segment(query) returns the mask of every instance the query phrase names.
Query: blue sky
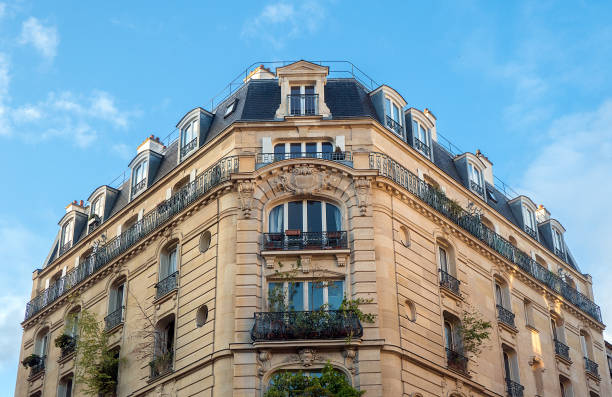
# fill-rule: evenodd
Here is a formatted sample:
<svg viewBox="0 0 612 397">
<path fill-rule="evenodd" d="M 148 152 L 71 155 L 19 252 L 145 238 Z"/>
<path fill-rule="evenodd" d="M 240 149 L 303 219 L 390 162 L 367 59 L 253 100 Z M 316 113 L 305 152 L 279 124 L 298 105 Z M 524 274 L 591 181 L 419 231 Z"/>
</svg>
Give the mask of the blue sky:
<svg viewBox="0 0 612 397">
<path fill-rule="evenodd" d="M 596 302 L 602 306 L 606 323 L 612 320 L 608 246 L 612 246 L 610 199 L 612 195 L 612 76 L 609 71 L 612 58 L 612 4 L 604 2 L 505 2 L 497 1 L 401 2 L 376 6 L 370 1 L 263 1 L 255 2 L 169 2 L 42 2 L 16 1 L 0 5 L 0 131 L 2 182 L 0 201 L 0 266 L 4 274 L 0 281 L 0 395 L 13 394 L 24 306 L 31 290 L 31 271 L 41 264 L 57 231 L 65 206 L 74 199 L 86 199 L 95 187 L 109 182 L 126 168 L 138 145 L 148 134 L 166 136 L 187 111 L 197 106 L 209 107 L 210 99 L 249 64 L 260 61 L 302 59 L 351 61 L 377 81 L 395 87 L 414 108 L 430 108 L 438 118 L 438 130 L 466 152 L 479 148 L 493 161 L 495 174 L 546 207 L 567 228 L 566 239 L 584 272 L 594 276 Z"/>
</svg>

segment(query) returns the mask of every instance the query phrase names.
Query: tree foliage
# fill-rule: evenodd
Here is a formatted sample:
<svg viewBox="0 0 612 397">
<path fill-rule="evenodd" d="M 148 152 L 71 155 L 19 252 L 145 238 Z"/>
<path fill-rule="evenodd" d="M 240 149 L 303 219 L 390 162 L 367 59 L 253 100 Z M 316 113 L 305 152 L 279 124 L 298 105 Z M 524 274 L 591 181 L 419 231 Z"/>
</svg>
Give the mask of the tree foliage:
<svg viewBox="0 0 612 397">
<path fill-rule="evenodd" d="M 270 381 L 270 386 L 264 396 L 267 397 L 358 397 L 364 394 L 366 391 L 360 391 L 352 387 L 344 375 L 327 363 L 322 372 L 321 376 L 306 375 L 302 371 L 296 372 L 283 371 L 275 374 Z"/>
<path fill-rule="evenodd" d="M 481 353 L 483 345 L 490 337 L 490 331 L 492 327 L 491 322 L 484 320 L 481 313 L 472 306 L 469 306 L 463 310 L 460 328 L 461 337 L 464 351 L 466 353 L 472 357 L 476 357 Z"/>
<path fill-rule="evenodd" d="M 117 353 L 109 348 L 109 335 L 105 332 L 101 323 L 97 319 L 96 315 L 86 310 L 82 310 L 77 319 L 79 335 L 78 342 L 76 348 L 76 359 L 75 366 L 76 370 L 75 379 L 76 383 L 80 385 L 82 392 L 87 395 L 96 396 L 105 396 L 113 393 L 116 389 L 118 369 L 119 365 L 123 360 L 118 357 Z"/>
</svg>

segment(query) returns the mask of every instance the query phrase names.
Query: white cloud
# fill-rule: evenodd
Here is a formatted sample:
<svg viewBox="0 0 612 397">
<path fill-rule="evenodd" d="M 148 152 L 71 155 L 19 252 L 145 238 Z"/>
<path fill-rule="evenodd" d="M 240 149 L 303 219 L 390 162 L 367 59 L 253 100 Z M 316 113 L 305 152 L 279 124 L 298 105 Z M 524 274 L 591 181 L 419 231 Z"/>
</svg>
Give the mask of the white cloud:
<svg viewBox="0 0 612 397">
<path fill-rule="evenodd" d="M 612 212 L 608 211 L 612 190 L 611 176 L 612 168 L 612 97 L 594 111 L 573 113 L 562 117 L 552 122 L 548 131 L 545 142 L 537 151 L 538 155 L 528 167 L 523 178 L 523 189 L 547 207 L 554 218 L 558 219 L 567 229 L 566 239 L 583 272 L 593 275 L 596 303 L 600 304 L 604 317 L 604 322 L 612 322 L 612 306 L 605 304 L 612 301 L 612 291 L 608 286 L 612 284 L 612 275 L 609 270 L 609 248 L 612 244 L 612 234 L 609 229 L 612 222 Z M 608 337 L 612 336 L 608 331 Z"/>
<path fill-rule="evenodd" d="M 286 46 L 288 40 L 293 39 L 305 34 L 313 34 L 318 30 L 326 16 L 326 10 L 322 1 L 313 0 L 293 3 L 281 0 L 277 2 L 266 5 L 262 10 L 260 14 L 246 22 L 243 26 L 242 37 L 250 39 L 260 39 L 271 45 L 276 49 L 280 49 Z"/>
<path fill-rule="evenodd" d="M 119 143 L 112 146 L 112 151 L 117 154 L 120 158 L 127 160 L 134 155 L 134 153 L 133 148 L 123 143 Z"/>
<path fill-rule="evenodd" d="M 22 23 L 22 28 L 21 35 L 19 40 L 21 44 L 30 44 L 40 52 L 46 59 L 52 59 L 56 56 L 59 43 L 59 36 L 56 27 L 52 26 L 43 26 L 37 18 L 31 17 Z"/>
</svg>

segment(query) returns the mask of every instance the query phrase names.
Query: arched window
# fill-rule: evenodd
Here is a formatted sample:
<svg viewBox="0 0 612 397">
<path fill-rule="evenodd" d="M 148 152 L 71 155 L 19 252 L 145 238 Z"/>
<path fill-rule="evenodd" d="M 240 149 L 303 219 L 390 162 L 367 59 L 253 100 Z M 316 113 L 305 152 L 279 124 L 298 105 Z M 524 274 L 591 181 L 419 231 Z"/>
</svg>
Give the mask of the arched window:
<svg viewBox="0 0 612 397">
<path fill-rule="evenodd" d="M 482 224 L 490 230 L 494 232 L 496 231 L 495 226 L 491 220 L 484 216 L 481 216 L 481 220 Z"/>
<path fill-rule="evenodd" d="M 412 122 L 412 126 L 414 141 L 414 147 L 423 154 L 429 158 L 430 152 L 430 143 L 431 133 L 430 129 L 415 119 L 413 117 Z"/>
<path fill-rule="evenodd" d="M 194 119 L 193 121 L 185 125 L 181 130 L 181 158 L 184 158 L 194 150 L 196 149 L 197 145 L 197 126 L 198 120 Z"/>
<path fill-rule="evenodd" d="M 455 259 L 454 250 L 450 244 L 445 240 L 441 239 L 436 239 L 437 249 L 437 253 L 440 276 L 440 285 L 445 288 L 458 295 L 459 293 L 459 281 L 457 278 L 457 273 L 455 263 Z"/>
<path fill-rule="evenodd" d="M 133 170 L 132 185 L 132 193 L 133 195 L 137 193 L 146 187 L 146 182 L 148 161 L 144 160 L 137 165 Z"/>
<path fill-rule="evenodd" d="M 207 305 L 201 305 L 203 306 L 199 307 L 196 313 L 196 327 L 200 327 L 204 326 L 208 318 L 208 309 Z"/>
<path fill-rule="evenodd" d="M 178 268 L 178 253 L 179 247 L 177 241 L 171 241 L 163 250 L 160 258 L 159 281 L 163 280 L 176 272 Z"/>
<path fill-rule="evenodd" d="M 70 220 L 63 225 L 61 233 L 60 255 L 62 254 L 70 248 L 71 248 L 73 240 L 73 222 L 74 221 Z"/>
<path fill-rule="evenodd" d="M 43 328 L 43 329 L 39 331 L 36 337 L 34 347 L 34 354 L 42 358 L 43 362 L 48 352 L 50 335 L 48 326 Z M 44 368 L 44 363 L 43 366 Z"/>
<path fill-rule="evenodd" d="M 298 230 L 304 232 L 320 232 L 325 231 L 329 232 L 342 230 L 342 219 L 340 210 L 336 205 L 320 201 L 312 200 L 302 200 L 300 201 L 293 201 L 278 205 L 270 211 L 269 218 L 268 229 L 270 233 L 281 233 L 291 229 L 293 231 Z"/>
<path fill-rule="evenodd" d="M 396 103 L 395 101 L 388 97 L 385 97 L 385 125 L 391 129 L 394 133 L 402 137 L 403 137 L 403 131 L 402 127 L 403 123 L 402 118 L 402 106 Z M 425 139 L 423 142 L 427 142 Z"/>
<path fill-rule="evenodd" d="M 188 175 L 179 180 L 172 188 L 172 194 L 175 194 L 188 184 L 190 180 L 190 176 Z"/>
<path fill-rule="evenodd" d="M 541 256 L 536 254 L 535 257 L 535 261 L 542 266 L 547 269 L 550 270 L 549 265 Z"/>
<path fill-rule="evenodd" d="M 81 308 L 79 306 L 70 310 L 66 317 L 65 324 L 65 333 L 72 337 L 77 337 L 78 333 L 78 324 Z"/>
<path fill-rule="evenodd" d="M 504 374 L 506 381 L 508 390 L 510 395 L 519 395 L 510 393 L 510 391 L 514 391 L 518 389 L 522 390 L 523 389 L 520 385 L 519 369 L 517 356 L 515 351 L 510 347 L 504 344 L 502 346 L 503 358 Z"/>
<path fill-rule="evenodd" d="M 108 314 L 105 318 L 105 326 L 106 330 L 110 330 L 123 322 L 124 315 L 125 285 L 125 278 L 122 277 L 114 282 L 111 287 L 109 293 Z"/>
<path fill-rule="evenodd" d="M 103 196 L 100 195 L 95 199 L 94 200 L 92 204 L 91 203 L 90 215 L 95 215 L 101 218 L 103 216 L 102 207 Z"/>
<path fill-rule="evenodd" d="M 414 303 L 410 300 L 407 299 L 405 302 L 405 307 L 406 315 L 409 321 L 414 322 L 416 321 L 416 315 L 417 315 L 416 311 L 416 307 Z"/>
<path fill-rule="evenodd" d="M 515 326 L 514 318 L 515 316 L 512 311 L 510 299 L 510 295 L 508 286 L 506 282 L 496 277 L 494 286 L 495 298 L 498 316 L 498 320 L 503 323 L 514 328 Z"/>
<path fill-rule="evenodd" d="M 593 353 L 591 340 L 590 336 L 586 331 L 582 330 L 580 332 L 580 339 L 582 352 L 584 357 L 588 359 L 592 360 L 593 356 Z"/>
<path fill-rule="evenodd" d="M 73 387 L 73 374 L 69 374 L 61 378 L 58 387 L 58 394 L 57 392 L 58 397 L 72 397 Z"/>
<path fill-rule="evenodd" d="M 561 232 L 555 228 L 553 228 L 553 245 L 555 254 L 560 255 L 562 255 L 565 251 L 564 247 L 563 238 Z"/>
<path fill-rule="evenodd" d="M 482 173 L 479 167 L 472 163 L 473 162 L 468 162 L 468 174 L 470 185 L 470 189 L 471 189 L 482 195 L 482 185 L 483 187 L 482 178 Z"/>
<path fill-rule="evenodd" d="M 509 235 L 508 240 L 512 246 L 517 247 L 518 247 L 518 243 L 515 237 L 511 236 L 510 237 Z"/>
<path fill-rule="evenodd" d="M 572 387 L 571 380 L 560 374 L 559 379 L 560 389 L 561 393 L 561 397 L 574 397 L 573 389 Z"/>
<path fill-rule="evenodd" d="M 158 322 L 155 328 L 155 333 L 153 361 L 151 363 L 151 377 L 153 378 L 172 370 L 172 367 L 174 355 L 175 333 L 175 320 L 174 313 L 164 318 Z"/>
<path fill-rule="evenodd" d="M 448 367 L 457 371 L 463 372 L 467 372 L 467 358 L 463 356 L 463 345 L 461 335 L 461 322 L 456 316 L 446 311 L 443 313 L 444 335 L 444 341 Z"/>
</svg>

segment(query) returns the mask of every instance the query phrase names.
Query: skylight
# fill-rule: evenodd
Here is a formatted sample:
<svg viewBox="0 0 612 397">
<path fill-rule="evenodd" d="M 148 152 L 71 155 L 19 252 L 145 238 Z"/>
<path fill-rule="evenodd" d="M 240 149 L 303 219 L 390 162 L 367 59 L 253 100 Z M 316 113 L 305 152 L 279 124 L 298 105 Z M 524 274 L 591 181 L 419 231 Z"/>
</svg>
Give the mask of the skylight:
<svg viewBox="0 0 612 397">
<path fill-rule="evenodd" d="M 229 116 L 235 109 L 238 101 L 238 100 L 236 97 L 231 103 L 227 105 L 226 110 L 224 116 L 225 117 Z"/>
</svg>

